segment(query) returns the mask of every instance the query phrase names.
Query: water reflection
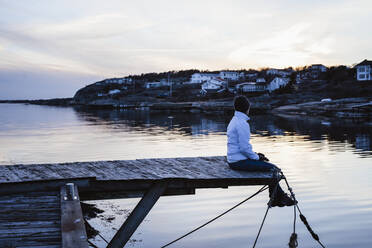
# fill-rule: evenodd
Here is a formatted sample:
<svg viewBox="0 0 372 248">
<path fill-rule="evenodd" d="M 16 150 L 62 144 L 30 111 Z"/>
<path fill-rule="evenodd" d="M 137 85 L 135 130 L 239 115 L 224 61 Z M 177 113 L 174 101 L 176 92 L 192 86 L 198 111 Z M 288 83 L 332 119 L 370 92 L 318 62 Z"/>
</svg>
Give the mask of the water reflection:
<svg viewBox="0 0 372 248">
<path fill-rule="evenodd" d="M 215 134 L 225 134 L 227 126 L 231 116 L 221 115 L 207 115 L 203 114 L 175 113 L 168 114 L 148 111 L 122 110 L 95 110 L 91 109 L 77 108 L 75 110 L 80 120 L 90 123 L 92 125 L 101 125 L 105 126 L 109 129 L 120 131 L 142 132 L 152 135 L 162 135 L 166 132 L 176 134 L 196 136 Z M 328 140 L 336 150 L 338 143 L 347 143 L 352 145 L 357 153 L 366 156 L 371 155 L 372 122 L 336 119 L 329 119 L 325 120 L 321 118 L 311 117 L 263 115 L 256 115 L 251 118 L 250 122 L 252 134 L 263 136 L 290 136 L 303 137 L 304 140 L 317 141 Z"/>
<path fill-rule="evenodd" d="M 208 156 L 226 155 L 226 128 L 231 116 L 178 113 L 167 114 L 145 111 L 120 111 L 59 108 L 44 106 L 8 104 L 0 104 L 0 164 L 39 163 L 149 158 L 154 157 Z M 252 141 L 255 151 L 261 151 L 268 155 L 271 161 L 282 168 L 294 189 L 303 209 L 312 225 L 321 236 L 327 247 L 370 247 L 372 218 L 371 217 L 372 203 L 370 191 L 372 187 L 372 160 L 371 151 L 372 123 L 367 121 L 261 115 L 252 117 L 251 124 L 253 134 Z M 253 193 L 256 189 L 252 187 L 234 187 L 227 189 L 208 189 L 197 191 L 197 195 L 165 197 L 160 200 L 134 235 L 135 240 L 142 239 L 143 243 L 133 245 L 133 247 L 157 247 L 220 213 Z M 184 240 L 173 247 L 246 247 L 255 238 L 267 201 L 267 195 L 263 194 L 253 201 L 240 207 L 233 213 L 222 220 Z M 292 208 L 283 208 L 272 210 L 265 226 L 260 247 L 273 247 L 284 246 L 289 242 Z M 109 240 L 114 234 L 111 228 L 119 228 L 122 223 L 122 214 L 114 207 L 111 212 L 106 210 L 107 218 L 114 221 L 101 222 L 97 219 L 91 221 L 102 233 Z M 311 247 L 315 246 L 303 225 L 298 225 L 298 231 L 301 247 Z M 124 209 L 133 207 L 138 199 L 124 199 L 112 204 Z M 107 210 L 105 200 L 98 204 Z M 106 243 L 98 241 L 99 247 L 106 247 Z"/>
<path fill-rule="evenodd" d="M 226 130 L 227 117 L 222 115 L 215 115 L 211 116 L 199 114 L 181 113 L 171 113 L 167 114 L 162 112 L 140 111 L 130 110 L 99 110 L 80 108 L 75 108 L 76 111 L 80 120 L 94 123 L 98 125 L 103 125 L 107 124 L 107 128 L 114 129 L 124 129 L 127 131 L 139 131 L 149 133 L 152 135 L 158 135 L 162 132 L 167 131 L 184 135 L 207 135 L 210 133 L 224 133 Z"/>
</svg>

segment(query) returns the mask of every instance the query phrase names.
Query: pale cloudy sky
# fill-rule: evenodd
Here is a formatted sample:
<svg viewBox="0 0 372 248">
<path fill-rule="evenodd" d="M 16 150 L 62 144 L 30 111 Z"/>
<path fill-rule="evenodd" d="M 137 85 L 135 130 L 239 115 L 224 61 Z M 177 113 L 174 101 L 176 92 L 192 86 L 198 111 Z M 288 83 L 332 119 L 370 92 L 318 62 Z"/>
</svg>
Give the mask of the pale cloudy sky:
<svg viewBox="0 0 372 248">
<path fill-rule="evenodd" d="M 372 0 L 316 0 L 228 1 L 159 0 L 155 1 L 127 0 L 0 0 L 0 99 L 29 99 L 73 96 L 77 89 L 101 79 L 148 72 L 157 72 L 195 68 L 212 70 L 227 69 L 300 66 L 315 63 L 330 65 L 344 64 L 351 65 L 366 58 L 372 59 Z"/>
</svg>

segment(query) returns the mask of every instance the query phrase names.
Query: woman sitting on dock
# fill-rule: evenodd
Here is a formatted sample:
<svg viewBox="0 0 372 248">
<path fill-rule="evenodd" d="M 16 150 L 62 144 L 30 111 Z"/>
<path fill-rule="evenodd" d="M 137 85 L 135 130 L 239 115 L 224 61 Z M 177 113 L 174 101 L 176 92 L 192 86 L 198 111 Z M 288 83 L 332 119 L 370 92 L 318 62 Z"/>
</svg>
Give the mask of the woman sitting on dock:
<svg viewBox="0 0 372 248">
<path fill-rule="evenodd" d="M 239 96 L 234 99 L 234 106 L 235 112 L 233 117 L 228 126 L 227 131 L 228 140 L 227 145 L 227 160 L 230 168 L 234 170 L 255 171 L 265 171 L 280 172 L 279 168 L 273 164 L 266 162 L 269 160 L 261 153 L 257 153 L 253 152 L 250 142 L 250 127 L 248 122 L 250 119 L 248 116 L 250 108 L 250 103 L 245 96 Z M 294 202 L 286 193 L 285 194 L 278 183 L 275 196 L 270 206 L 277 206 L 281 207 L 294 205 Z M 274 191 L 276 184 L 274 185 L 269 185 L 270 196 Z"/>
</svg>

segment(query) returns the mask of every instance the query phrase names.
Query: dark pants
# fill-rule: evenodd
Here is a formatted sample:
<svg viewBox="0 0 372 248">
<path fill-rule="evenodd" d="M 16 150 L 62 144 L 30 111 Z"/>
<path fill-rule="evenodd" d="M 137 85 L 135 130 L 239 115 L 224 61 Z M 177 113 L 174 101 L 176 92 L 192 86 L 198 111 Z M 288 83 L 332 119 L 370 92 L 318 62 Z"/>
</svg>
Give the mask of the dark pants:
<svg viewBox="0 0 372 248">
<path fill-rule="evenodd" d="M 278 171 L 279 168 L 273 164 L 263 161 L 259 160 L 255 160 L 247 159 L 245 160 L 241 160 L 233 163 L 229 163 L 230 168 L 234 170 L 252 171 L 259 172 L 273 172 Z M 277 193 L 276 195 L 280 197 L 280 196 L 284 194 L 283 190 L 281 188 L 279 184 L 277 187 Z M 273 192 L 276 185 L 275 181 L 274 183 L 269 185 L 269 191 L 270 197 L 272 192 Z"/>
</svg>

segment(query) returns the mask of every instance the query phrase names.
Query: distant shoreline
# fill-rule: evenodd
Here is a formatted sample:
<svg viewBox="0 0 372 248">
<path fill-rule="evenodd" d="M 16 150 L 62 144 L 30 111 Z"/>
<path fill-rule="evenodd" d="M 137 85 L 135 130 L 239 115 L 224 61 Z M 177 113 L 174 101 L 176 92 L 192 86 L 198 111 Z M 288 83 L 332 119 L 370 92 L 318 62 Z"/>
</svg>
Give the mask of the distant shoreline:
<svg viewBox="0 0 372 248">
<path fill-rule="evenodd" d="M 43 105 L 60 106 L 71 106 L 71 100 L 72 102 L 73 98 L 54 98 L 52 99 L 46 99 L 28 100 L 0 100 L 0 103 L 22 103 L 39 105 Z"/>
<path fill-rule="evenodd" d="M 360 97 L 358 98 L 345 98 L 323 101 L 308 101 L 291 104 L 276 104 L 274 99 L 269 100 L 260 98 L 253 99 L 252 104 L 251 113 L 255 114 L 270 113 L 279 115 L 283 114 L 295 116 L 320 116 L 344 118 L 372 118 L 372 97 Z M 233 112 L 232 103 L 233 99 L 215 99 L 207 101 L 177 102 L 170 102 L 166 101 L 158 102 L 138 102 L 124 103 L 112 99 L 107 101 L 95 104 L 78 104 L 74 103 L 73 98 L 56 98 L 58 99 L 35 100 L 0 100 L 0 103 L 15 103 L 32 104 L 36 105 L 84 107 L 99 109 L 123 109 L 146 110 L 164 112 L 206 113 L 216 114 L 229 113 Z"/>
</svg>

